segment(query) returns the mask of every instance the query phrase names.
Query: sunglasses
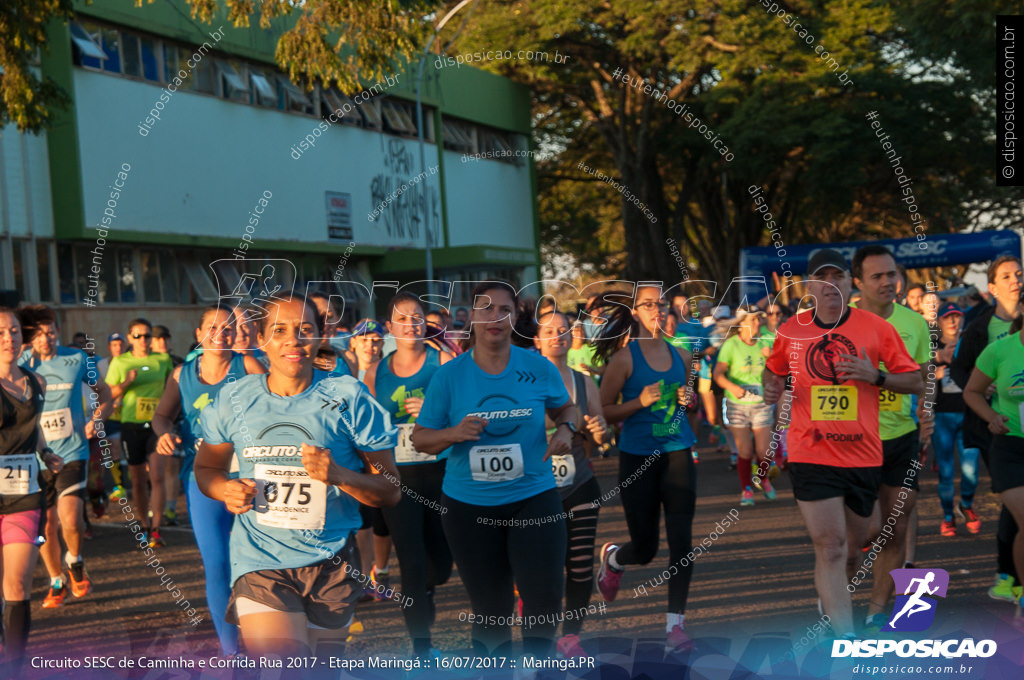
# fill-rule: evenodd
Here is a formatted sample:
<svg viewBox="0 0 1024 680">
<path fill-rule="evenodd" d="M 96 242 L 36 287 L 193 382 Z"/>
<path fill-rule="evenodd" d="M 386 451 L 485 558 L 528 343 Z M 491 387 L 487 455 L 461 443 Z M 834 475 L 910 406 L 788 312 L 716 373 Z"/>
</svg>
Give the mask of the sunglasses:
<svg viewBox="0 0 1024 680">
<path fill-rule="evenodd" d="M 150 339 L 152 338 L 152 334 L 131 334 L 130 337 L 134 339 L 140 339 L 144 338 L 146 339 Z"/>
<path fill-rule="evenodd" d="M 635 308 L 639 309 L 650 310 L 657 308 L 658 309 L 667 309 L 671 306 L 667 303 L 663 302 L 655 302 L 649 301 L 635 305 Z"/>
</svg>

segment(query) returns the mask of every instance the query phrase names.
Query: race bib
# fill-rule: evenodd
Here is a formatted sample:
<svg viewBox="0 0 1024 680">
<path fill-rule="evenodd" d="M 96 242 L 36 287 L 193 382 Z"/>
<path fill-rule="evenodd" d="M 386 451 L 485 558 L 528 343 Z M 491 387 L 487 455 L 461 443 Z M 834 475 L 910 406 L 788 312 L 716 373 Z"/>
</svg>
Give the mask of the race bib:
<svg viewBox="0 0 1024 680">
<path fill-rule="evenodd" d="M 28 453 L 0 457 L 0 494 L 12 496 L 33 494 L 39 491 L 37 476 L 39 471 L 39 461 L 36 453 Z"/>
<path fill-rule="evenodd" d="M 888 390 L 882 389 L 879 394 L 879 407 L 881 412 L 902 412 L 903 404 L 903 395 L 892 392 Z"/>
<path fill-rule="evenodd" d="M 817 385 L 811 387 L 811 421 L 856 421 L 858 408 L 856 387 L 847 385 L 841 386 L 827 386 Z"/>
<path fill-rule="evenodd" d="M 763 401 L 762 390 L 762 385 L 745 384 L 740 386 L 745 389 L 746 393 L 742 398 L 738 400 L 741 403 L 759 403 Z"/>
<path fill-rule="evenodd" d="M 402 464 L 415 463 L 433 462 L 437 460 L 435 456 L 421 453 L 415 450 L 412 440 L 412 433 L 415 426 L 413 423 L 396 424 L 399 432 L 398 441 L 394 450 L 396 463 Z"/>
<path fill-rule="evenodd" d="M 551 455 L 551 461 L 557 487 L 561 488 L 571 486 L 575 480 L 576 472 L 576 467 L 574 455 Z"/>
<path fill-rule="evenodd" d="M 155 409 L 159 401 L 159 398 L 138 397 L 136 401 L 136 420 L 143 421 L 151 421 L 155 412 Z"/>
<path fill-rule="evenodd" d="M 72 416 L 70 408 L 65 408 L 43 412 L 40 417 L 40 425 L 43 431 L 45 439 L 49 443 L 68 438 L 73 434 L 72 423 Z"/>
<path fill-rule="evenodd" d="M 265 526 L 301 530 L 323 529 L 326 510 L 326 485 L 322 482 L 311 479 L 304 468 L 293 466 L 255 464 L 255 479 L 257 486 L 257 494 L 253 503 L 253 509 L 257 514 L 257 523 Z"/>
<path fill-rule="evenodd" d="M 505 445 L 479 446 L 472 447 L 469 453 L 472 475 L 474 481 L 493 482 L 511 481 L 524 476 L 524 463 L 520 445 L 516 443 Z"/>
</svg>

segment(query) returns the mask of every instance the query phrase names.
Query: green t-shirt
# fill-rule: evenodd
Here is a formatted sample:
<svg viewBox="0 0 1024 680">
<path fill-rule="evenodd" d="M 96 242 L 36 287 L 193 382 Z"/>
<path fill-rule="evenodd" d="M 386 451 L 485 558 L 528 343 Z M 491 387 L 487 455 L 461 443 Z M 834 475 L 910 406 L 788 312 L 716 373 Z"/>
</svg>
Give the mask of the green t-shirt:
<svg viewBox="0 0 1024 680">
<path fill-rule="evenodd" d="M 988 339 L 989 345 L 1008 336 L 1011 323 L 1010 321 L 1004 321 L 993 313 L 988 325 Z"/>
<path fill-rule="evenodd" d="M 882 388 L 879 392 L 879 433 L 882 441 L 889 441 L 914 431 L 917 425 L 912 414 L 912 396 L 908 394 L 898 394 Z M 924 318 L 912 310 L 899 304 L 895 304 L 891 315 L 886 319 L 897 331 L 904 343 L 906 350 L 917 363 L 924 364 L 930 360 L 930 333 L 928 325 Z M 885 370 L 884 362 L 879 363 L 880 370 Z M 858 306 L 851 303 L 852 308 Z"/>
<path fill-rule="evenodd" d="M 748 345 L 738 334 L 725 341 L 718 353 L 717 362 L 727 364 L 726 377 L 731 381 L 743 387 L 750 393 L 757 395 L 756 399 L 751 396 L 740 400 L 727 390 L 725 394 L 727 400 L 734 403 L 763 403 L 762 390 L 762 374 L 764 370 L 766 358 L 762 350 L 766 348 L 770 350 L 772 346 L 772 341 L 765 339 L 757 339 L 753 345 Z"/>
<path fill-rule="evenodd" d="M 123 395 L 120 420 L 124 423 L 142 423 L 151 421 L 157 405 L 164 391 L 166 380 L 173 370 L 172 363 L 167 354 L 151 354 L 143 358 L 134 357 L 130 352 L 111 359 L 105 381 L 109 386 L 124 382 L 130 370 L 136 370 L 136 376 Z"/>
<path fill-rule="evenodd" d="M 992 407 L 996 412 L 1009 418 L 1007 424 L 1010 436 L 1023 437 L 1021 412 L 1024 407 L 1024 349 L 1018 332 L 988 345 L 979 356 L 975 365 L 979 371 L 994 379 L 998 399 L 993 400 Z"/>
<path fill-rule="evenodd" d="M 569 349 L 567 356 L 567 362 L 570 368 L 583 372 L 590 372 L 589 368 L 600 366 L 601 362 L 595 357 L 595 348 L 589 344 L 585 344 L 581 347 L 576 349 Z"/>
</svg>

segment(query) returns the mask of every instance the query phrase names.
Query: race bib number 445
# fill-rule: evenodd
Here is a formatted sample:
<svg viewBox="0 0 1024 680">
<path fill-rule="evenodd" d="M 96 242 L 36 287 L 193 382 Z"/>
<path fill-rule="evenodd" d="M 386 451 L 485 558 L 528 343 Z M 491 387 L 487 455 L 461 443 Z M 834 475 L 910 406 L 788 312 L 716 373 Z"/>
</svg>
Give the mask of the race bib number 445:
<svg viewBox="0 0 1024 680">
<path fill-rule="evenodd" d="M 524 462 L 520 444 L 516 444 L 484 446 L 476 446 L 471 448 L 469 454 L 472 476 L 475 481 L 490 482 L 496 482 L 511 481 L 524 476 Z"/>
<path fill-rule="evenodd" d="M 303 467 L 257 464 L 255 468 L 255 479 L 257 486 L 257 494 L 254 500 L 253 509 L 257 514 L 257 523 L 266 526 L 289 529 L 323 529 L 326 511 L 326 485 L 322 482 L 311 479 Z"/>
<path fill-rule="evenodd" d="M 72 421 L 72 415 L 70 407 L 61 409 L 43 412 L 40 416 L 40 425 L 43 431 L 45 439 L 49 443 L 65 439 L 71 436 L 73 432 Z"/>
<path fill-rule="evenodd" d="M 817 385 L 811 387 L 811 420 L 816 421 L 857 421 L 858 405 L 858 396 L 856 388 L 850 385 L 836 386 L 825 386 Z"/>
</svg>

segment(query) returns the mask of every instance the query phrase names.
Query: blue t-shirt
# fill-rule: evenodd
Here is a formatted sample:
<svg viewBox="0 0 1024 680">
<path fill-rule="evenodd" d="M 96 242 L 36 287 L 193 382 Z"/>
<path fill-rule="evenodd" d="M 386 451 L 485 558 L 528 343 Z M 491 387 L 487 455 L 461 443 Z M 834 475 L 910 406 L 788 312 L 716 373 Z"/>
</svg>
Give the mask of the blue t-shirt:
<svg viewBox="0 0 1024 680">
<path fill-rule="evenodd" d="M 440 367 L 440 352 L 432 347 L 427 347 L 423 365 L 413 376 L 399 377 L 391 371 L 391 355 L 386 356 L 375 366 L 375 385 L 376 399 L 390 414 L 394 423 L 410 434 L 416 420 L 405 408 L 405 400 L 410 397 L 423 398 L 432 377 Z M 407 435 L 400 435 L 396 451 L 396 464 L 400 466 L 424 463 L 431 463 L 446 459 L 449 449 L 436 456 L 432 456 L 415 452 Z"/>
<path fill-rule="evenodd" d="M 183 480 L 189 481 L 193 474 L 193 467 L 198 441 L 203 438 L 201 415 L 203 411 L 213 403 L 221 390 L 226 386 L 247 375 L 244 354 L 233 353 L 227 374 L 219 383 L 210 385 L 202 381 L 199 376 L 200 354 L 194 359 L 188 360 L 182 365 L 178 381 L 183 419 L 181 425 L 180 434 L 185 454 L 180 473 Z"/>
<path fill-rule="evenodd" d="M 54 357 L 46 361 L 39 361 L 29 350 L 21 356 L 20 366 L 33 371 L 45 378 L 47 383 L 44 410 L 39 420 L 48 446 L 67 463 L 89 459 L 88 441 L 84 438 L 86 415 L 82 385 L 87 382 L 87 371 L 93 371 L 95 384 L 99 382 L 95 359 L 89 357 L 81 349 L 59 346 Z"/>
<path fill-rule="evenodd" d="M 464 503 L 485 506 L 501 505 L 525 499 L 557 487 L 550 460 L 543 460 L 547 447 L 545 427 L 545 408 L 560 408 L 570 400 L 557 368 L 543 356 L 512 346 L 508 366 L 498 375 L 485 373 L 475 362 L 471 351 L 459 356 L 440 367 L 431 379 L 418 420 L 420 426 L 438 430 L 458 425 L 467 415 L 475 415 L 489 420 L 478 441 L 462 442 L 451 447 L 442 490 L 447 496 Z"/>
<path fill-rule="evenodd" d="M 632 341 L 627 346 L 632 356 L 632 372 L 622 387 L 622 401 L 627 402 L 637 398 L 646 386 L 655 383 L 661 384 L 661 399 L 648 407 L 636 411 L 623 422 L 619 446 L 620 450 L 635 455 L 653 455 L 655 451 L 666 452 L 685 449 L 693 445 L 696 441 L 683 408 L 678 404 L 677 389 L 685 386 L 686 367 L 677 350 L 668 344 L 672 363 L 667 371 L 654 371 L 644 358 L 638 341 Z"/>
<path fill-rule="evenodd" d="M 337 464 L 361 472 L 365 466 L 357 451 L 385 451 L 394 447 L 397 433 L 386 411 L 377 403 L 365 387 L 349 376 L 335 378 L 315 370 L 312 385 L 301 394 L 285 397 L 269 392 L 266 375 L 246 375 L 220 394 L 212 407 L 204 412 L 203 436 L 209 444 L 232 443 L 239 466 L 239 477 L 256 480 L 258 492 L 252 510 L 236 517 L 230 538 L 231 584 L 244 574 L 258 570 L 296 568 L 315 564 L 344 548 L 348 536 L 362 525 L 358 502 L 335 486 L 329 486 L 308 477 L 301 461 L 301 443 L 328 448 Z"/>
</svg>

